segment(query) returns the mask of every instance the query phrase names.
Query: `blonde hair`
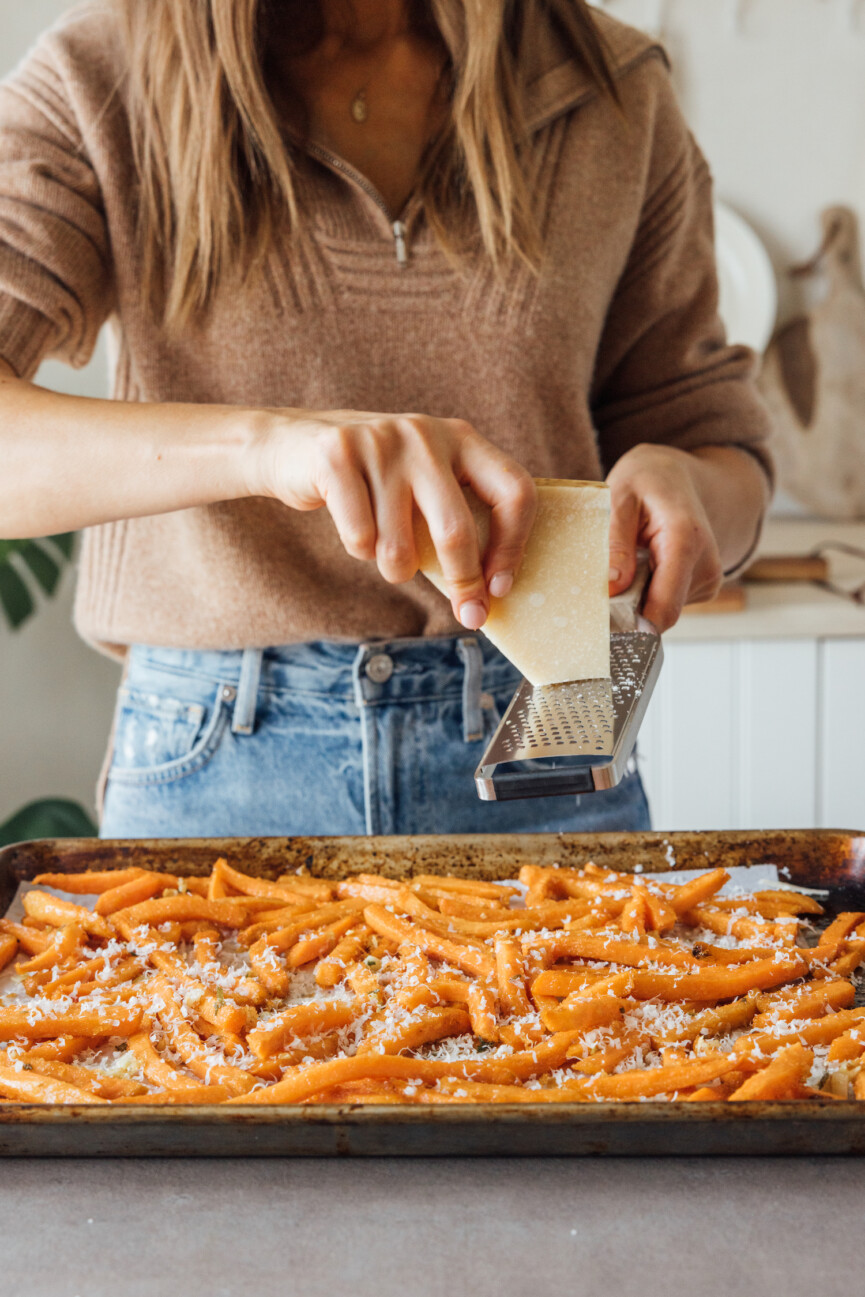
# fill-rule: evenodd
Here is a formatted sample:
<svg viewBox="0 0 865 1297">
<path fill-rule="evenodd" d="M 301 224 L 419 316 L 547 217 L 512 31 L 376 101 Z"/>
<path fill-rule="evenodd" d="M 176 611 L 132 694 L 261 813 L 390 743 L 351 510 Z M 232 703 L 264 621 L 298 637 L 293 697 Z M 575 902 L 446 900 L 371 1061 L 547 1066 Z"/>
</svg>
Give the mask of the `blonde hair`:
<svg viewBox="0 0 865 1297">
<path fill-rule="evenodd" d="M 169 329 L 205 315 L 217 285 L 239 273 L 246 276 L 264 261 L 277 225 L 297 233 L 302 228 L 292 159 L 268 88 L 263 56 L 269 15 L 283 0 L 116 0 L 123 14 L 129 64 L 129 101 L 134 153 L 140 184 L 139 209 L 145 292 Z M 498 267 L 515 256 L 536 265 L 541 244 L 531 202 L 525 164 L 526 132 L 522 105 L 521 48 L 532 27 L 547 14 L 600 89 L 619 100 L 604 45 L 585 0 L 412 0 L 415 17 L 427 34 L 433 33 L 446 50 L 451 108 L 445 126 L 427 150 L 418 186 L 427 218 L 444 248 L 456 256 L 469 224 L 479 231 L 486 254 Z M 314 0 L 305 0 L 308 15 L 316 12 Z"/>
</svg>

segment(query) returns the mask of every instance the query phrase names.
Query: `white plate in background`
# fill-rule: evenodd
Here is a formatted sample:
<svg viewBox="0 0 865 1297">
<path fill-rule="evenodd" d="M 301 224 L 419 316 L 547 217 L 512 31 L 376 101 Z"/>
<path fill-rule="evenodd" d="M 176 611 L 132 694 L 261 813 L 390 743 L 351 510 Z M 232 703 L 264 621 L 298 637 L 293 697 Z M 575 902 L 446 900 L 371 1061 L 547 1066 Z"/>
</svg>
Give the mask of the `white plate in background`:
<svg viewBox="0 0 865 1297">
<path fill-rule="evenodd" d="M 764 245 L 748 223 L 724 203 L 715 203 L 716 253 L 720 290 L 720 312 L 730 343 L 744 343 L 762 354 L 770 340 L 774 330 L 778 306 L 777 284 L 773 265 Z"/>
</svg>

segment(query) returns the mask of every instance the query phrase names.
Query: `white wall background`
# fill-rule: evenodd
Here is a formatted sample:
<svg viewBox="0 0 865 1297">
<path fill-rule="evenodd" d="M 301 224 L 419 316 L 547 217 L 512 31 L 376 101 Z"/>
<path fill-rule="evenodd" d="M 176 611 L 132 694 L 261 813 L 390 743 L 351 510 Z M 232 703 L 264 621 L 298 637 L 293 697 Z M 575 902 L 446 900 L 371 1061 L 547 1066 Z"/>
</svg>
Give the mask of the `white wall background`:
<svg viewBox="0 0 865 1297">
<path fill-rule="evenodd" d="M 50 795 L 71 797 L 92 809 L 96 780 L 109 729 L 119 671 L 117 665 L 94 653 L 79 640 L 70 625 L 75 575 L 67 571 L 58 595 L 15 634 L 0 624 L 0 822 L 29 800 Z M 38 35 L 71 7 L 65 0 L 0 0 L 0 76 L 5 75 L 22 57 Z M 83 395 L 106 396 L 109 388 L 108 367 L 104 346 L 87 369 L 77 372 L 54 362 L 44 365 L 39 376 L 40 383 Z"/>
<path fill-rule="evenodd" d="M 865 214 L 865 0 L 599 0 L 602 7 L 627 21 L 658 31 L 669 47 L 683 104 L 716 174 L 718 193 L 752 222 L 767 243 L 781 275 L 783 315 L 795 310 L 804 289 L 786 280 L 785 267 L 812 254 L 818 241 L 818 215 L 823 206 L 843 200 Z M 117 668 L 81 645 L 70 628 L 71 582 L 68 577 L 59 599 L 15 636 L 0 627 L 0 819 L 31 797 L 62 793 L 89 804 L 110 720 Z M 0 0 L 0 76 L 13 67 L 37 35 L 69 7 L 65 0 Z M 103 353 L 80 374 L 46 364 L 39 381 L 83 394 L 106 395 L 108 383 L 106 358 Z"/>
</svg>

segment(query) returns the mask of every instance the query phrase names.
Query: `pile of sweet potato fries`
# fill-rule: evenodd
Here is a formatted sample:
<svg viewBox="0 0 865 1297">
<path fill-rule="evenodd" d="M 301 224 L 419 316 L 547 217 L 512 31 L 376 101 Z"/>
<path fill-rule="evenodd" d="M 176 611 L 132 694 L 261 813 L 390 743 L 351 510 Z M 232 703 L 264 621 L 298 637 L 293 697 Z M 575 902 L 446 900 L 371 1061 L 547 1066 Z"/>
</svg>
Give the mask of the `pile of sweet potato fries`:
<svg viewBox="0 0 865 1297">
<path fill-rule="evenodd" d="M 272 880 L 248 876 L 219 859 L 208 877 L 178 876 L 136 868 L 40 876 L 23 895 L 24 921 L 0 920 L 0 1097 L 6 1102 L 64 1104 L 434 1104 L 538 1102 L 865 1099 L 865 1008 L 854 1007 L 856 971 L 865 959 L 865 913 L 843 912 L 827 924 L 815 898 L 788 888 L 720 896 L 729 875 L 717 868 L 678 885 L 586 865 L 580 870 L 525 865 L 517 884 L 427 874 L 401 881 L 362 873 L 335 883 L 294 872 Z M 44 887 L 96 898 L 94 906 L 59 897 Z"/>
</svg>

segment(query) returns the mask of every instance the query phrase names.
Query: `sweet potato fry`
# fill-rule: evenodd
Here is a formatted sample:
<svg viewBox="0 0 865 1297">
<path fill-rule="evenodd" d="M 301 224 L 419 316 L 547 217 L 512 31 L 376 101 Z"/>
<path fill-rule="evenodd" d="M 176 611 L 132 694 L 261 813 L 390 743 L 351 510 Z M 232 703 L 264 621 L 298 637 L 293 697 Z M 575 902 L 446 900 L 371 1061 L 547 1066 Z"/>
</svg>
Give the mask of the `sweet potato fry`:
<svg viewBox="0 0 865 1297">
<path fill-rule="evenodd" d="M 145 1092 L 145 1087 L 136 1081 L 121 1077 L 109 1075 L 96 1069 L 57 1060 L 43 1059 L 29 1051 L 21 1058 L 40 1074 L 65 1082 L 107 1100 L 115 1100 L 122 1097 L 129 1097 Z"/>
<path fill-rule="evenodd" d="M 94 871 L 86 871 L 78 873 L 44 873 L 36 876 L 32 882 L 37 885 L 48 886 L 72 894 L 93 895 L 101 893 L 129 882 L 138 877 L 149 876 L 149 871 L 136 867 Z"/>
<path fill-rule="evenodd" d="M 284 1048 L 287 1041 L 335 1031 L 353 1021 L 362 1007 L 357 1003 L 340 1000 L 310 1002 L 291 1007 L 272 1016 L 249 1032 L 247 1042 L 250 1049 L 261 1059 L 267 1059 Z"/>
<path fill-rule="evenodd" d="M 791 1021 L 819 1016 L 828 1012 L 850 1007 L 855 999 L 855 990 L 851 983 L 841 980 L 827 981 L 810 986 L 804 983 L 801 994 L 776 1005 L 771 1005 L 753 1019 L 754 1029 L 763 1029 L 774 1023 Z"/>
<path fill-rule="evenodd" d="M 548 958 L 563 959 L 584 959 L 639 968 L 649 963 L 686 970 L 699 968 L 699 962 L 687 951 L 659 941 L 651 947 L 622 939 L 620 935 L 609 935 L 580 932 L 559 932 L 550 936 L 528 937 L 522 942 L 527 950 L 544 952 Z"/>
<path fill-rule="evenodd" d="M 828 1051 L 827 1059 L 828 1063 L 847 1061 L 862 1058 L 865 1053 L 865 1024 L 847 1031 L 833 1040 Z"/>
<path fill-rule="evenodd" d="M 496 938 L 495 945 L 496 973 L 499 999 L 505 1011 L 517 1017 L 522 1017 L 532 1012 L 526 989 L 527 971 L 522 947 L 518 939 L 500 936 Z"/>
<path fill-rule="evenodd" d="M 191 920 L 203 920 L 227 928 L 239 928 L 244 926 L 249 911 L 242 899 L 232 900 L 210 900 L 188 893 L 186 894 L 149 900 L 116 912 L 112 919 L 116 926 L 121 920 L 131 929 L 146 926 L 156 927 L 167 922 L 183 922 Z"/>
<path fill-rule="evenodd" d="M 92 935 L 108 940 L 115 934 L 111 926 L 102 916 L 95 914 L 87 908 L 55 897 L 39 890 L 32 890 L 24 893 L 22 903 L 26 914 L 53 927 L 61 927 L 71 924 L 76 924 Z"/>
<path fill-rule="evenodd" d="M 335 895 L 335 889 L 333 885 L 322 879 L 314 878 L 299 872 L 293 873 L 288 872 L 280 875 L 276 881 L 287 886 L 291 889 L 318 903 L 324 903 L 333 899 Z"/>
<path fill-rule="evenodd" d="M 828 966 L 832 973 L 841 977 L 850 977 L 865 961 L 865 939 L 856 941 L 848 941 L 844 950 Z"/>
<path fill-rule="evenodd" d="M 348 966 L 361 956 L 366 947 L 370 934 L 364 924 L 350 929 L 345 935 L 333 948 L 327 957 L 319 960 L 314 975 L 316 983 L 324 989 L 334 987 L 344 979 Z"/>
<path fill-rule="evenodd" d="M 682 921 L 690 926 L 707 929 L 720 935 L 731 935 L 744 940 L 770 943 L 780 941 L 786 944 L 792 944 L 796 935 L 796 922 L 782 923 L 747 917 L 736 917 L 734 913 L 708 906 L 696 906 L 682 916 Z"/>
<path fill-rule="evenodd" d="M 763 1100 L 781 1100 L 794 1097 L 796 1089 L 803 1084 L 813 1065 L 813 1052 L 796 1043 L 780 1050 L 770 1063 L 748 1079 L 728 1097 L 731 1102 Z"/>
<path fill-rule="evenodd" d="M 147 873 L 142 873 L 117 886 L 105 890 L 100 896 L 95 907 L 97 913 L 104 916 L 109 916 L 120 910 L 134 906 L 159 894 L 172 884 L 174 880 L 157 873 Z"/>
<path fill-rule="evenodd" d="M 747 996 L 726 1004 L 706 1009 L 693 1015 L 685 1025 L 652 1035 L 652 1043 L 655 1048 L 664 1043 L 690 1041 L 694 1041 L 699 1037 L 713 1037 L 723 1035 L 748 1026 L 754 1018 L 757 1007 L 755 998 Z"/>
<path fill-rule="evenodd" d="M 0 937 L 0 970 L 6 967 L 15 956 L 18 950 L 18 938 L 11 934 L 2 934 Z"/>
<path fill-rule="evenodd" d="M 708 872 L 685 884 L 677 886 L 673 884 L 666 892 L 666 899 L 680 918 L 702 904 L 720 890 L 729 879 L 729 875 L 722 867 Z"/>
<path fill-rule="evenodd" d="M 357 917 L 354 913 L 328 924 L 309 935 L 301 936 L 288 952 L 286 964 L 291 968 L 299 968 L 311 962 L 316 961 L 329 954 L 337 945 L 341 937 L 356 925 Z"/>
<path fill-rule="evenodd" d="M 80 946 L 84 944 L 86 937 L 84 930 L 80 925 L 73 923 L 55 931 L 54 937 L 50 944 L 44 951 L 27 961 L 17 965 L 16 972 L 20 975 L 42 972 L 47 972 L 46 981 L 50 977 L 52 969 L 63 961 L 76 954 Z"/>
<path fill-rule="evenodd" d="M 795 980 L 807 972 L 807 965 L 798 952 L 789 951 L 780 958 L 715 968 L 705 968 L 693 973 L 683 972 L 677 973 L 645 972 L 634 970 L 631 994 L 640 999 L 658 998 L 664 1000 L 689 999 L 698 1001 L 728 999 L 740 996 L 753 989 L 765 989 Z"/>
<path fill-rule="evenodd" d="M 143 1014 L 140 1008 L 115 1006 L 95 1008 L 78 1005 L 74 1005 L 60 1012 L 31 1021 L 32 1014 L 28 1009 L 0 1005 L 0 1040 L 20 1039 L 42 1040 L 64 1035 L 95 1037 L 128 1037 L 138 1029 Z"/>
<path fill-rule="evenodd" d="M 852 932 L 865 918 L 865 913 L 855 912 L 844 912 L 838 916 L 821 934 L 817 945 L 810 953 L 813 962 L 827 964 L 838 956 L 844 943 Z"/>
<path fill-rule="evenodd" d="M 480 981 L 475 980 L 470 983 L 466 1002 L 470 1017 L 471 1030 L 478 1039 L 494 1043 L 498 1043 L 499 1035 L 497 1023 L 497 1009 L 495 993 L 490 986 Z"/>
<path fill-rule="evenodd" d="M 807 1046 L 827 1045 L 852 1028 L 863 1025 L 865 1009 L 848 1009 L 813 1020 L 777 1024 L 771 1032 L 745 1034 L 736 1041 L 732 1052 L 741 1058 L 763 1059 L 786 1046 L 797 1042 Z"/>
<path fill-rule="evenodd" d="M 62 1035 L 53 1039 L 49 1039 L 29 1047 L 27 1053 L 28 1058 L 35 1061 L 37 1058 L 70 1062 L 85 1050 L 96 1047 L 100 1042 L 100 1038 Z"/>
<path fill-rule="evenodd" d="M 364 917 L 368 925 L 376 931 L 398 943 L 409 942 L 415 945 L 429 955 L 446 961 L 466 972 L 488 979 L 493 978 L 495 965 L 492 955 L 485 951 L 463 946 L 439 936 L 412 922 L 402 919 L 380 906 L 370 905 L 364 909 Z"/>
<path fill-rule="evenodd" d="M 472 920 L 487 921 L 509 917 L 518 911 L 511 911 L 500 902 L 486 898 L 462 894 L 449 893 L 443 890 L 431 889 L 430 895 L 437 900 L 439 912 L 445 916 Z"/>
<path fill-rule="evenodd" d="M 165 1059 L 155 1048 L 150 1037 L 149 1030 L 145 1029 L 132 1035 L 128 1040 L 129 1047 L 134 1053 L 144 1075 L 151 1083 L 171 1092 L 179 1090 L 201 1090 L 199 1082 L 185 1075 Z"/>
<path fill-rule="evenodd" d="M 17 1071 L 14 1067 L 0 1066 L 0 1096 L 5 1099 L 26 1103 L 91 1105 L 107 1101 L 88 1091 L 34 1070 Z"/>
<path fill-rule="evenodd" d="M 520 889 L 512 884 L 491 883 L 478 879 L 462 879 L 440 875 L 419 875 L 412 879 L 412 885 L 435 888 L 463 895 L 476 896 L 504 902 L 509 896 L 519 895 Z"/>
<path fill-rule="evenodd" d="M 223 857 L 215 862 L 212 873 L 209 894 L 213 896 L 225 896 L 227 891 L 218 889 L 218 884 L 222 884 L 223 889 L 230 888 L 242 895 L 263 897 L 281 900 L 285 902 L 305 902 L 310 898 L 307 893 L 285 882 L 252 877 L 232 868 Z M 213 887 L 216 879 L 217 886 Z"/>
<path fill-rule="evenodd" d="M 50 947 L 53 941 L 53 936 L 24 925 L 3 918 L 0 922 L 0 931 L 3 935 L 15 937 L 19 947 L 27 953 L 34 956 L 43 952 Z"/>
<path fill-rule="evenodd" d="M 405 1050 L 416 1049 L 426 1044 L 453 1036 L 463 1035 L 469 1031 L 471 1025 L 469 1015 L 465 1009 L 458 1005 L 444 1005 L 437 1007 L 422 1007 L 406 1018 L 381 1029 L 370 1031 L 358 1047 L 358 1054 L 365 1054 L 371 1051 L 386 1054 L 398 1054 Z"/>
<path fill-rule="evenodd" d="M 703 1085 L 719 1078 L 739 1066 L 739 1062 L 724 1054 L 683 1063 L 675 1063 L 668 1066 L 626 1072 L 610 1076 L 596 1076 L 586 1083 L 586 1093 L 592 1097 L 602 1099 L 630 1100 L 648 1098 L 667 1093 L 672 1093 Z"/>
<path fill-rule="evenodd" d="M 621 1018 L 621 1008 L 618 999 L 611 995 L 606 995 L 593 998 L 583 997 L 576 992 L 554 1008 L 542 1009 L 540 1014 L 541 1020 L 549 1032 L 575 1030 L 588 1031 L 597 1027 L 606 1026 Z"/>
</svg>

